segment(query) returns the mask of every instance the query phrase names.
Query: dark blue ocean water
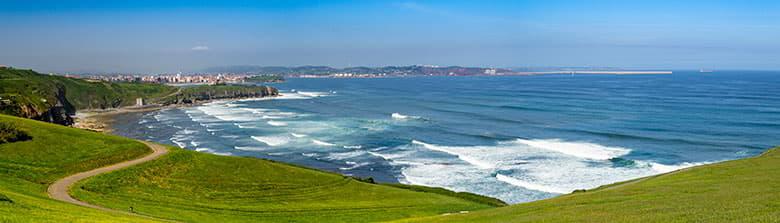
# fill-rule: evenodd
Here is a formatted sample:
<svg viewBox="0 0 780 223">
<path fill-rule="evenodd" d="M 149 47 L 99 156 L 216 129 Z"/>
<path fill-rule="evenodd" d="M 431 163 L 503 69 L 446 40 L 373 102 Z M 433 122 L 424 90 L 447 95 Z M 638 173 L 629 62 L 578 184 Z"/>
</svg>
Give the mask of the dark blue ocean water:
<svg viewBox="0 0 780 223">
<path fill-rule="evenodd" d="M 672 75 L 577 75 L 482 77 L 431 77 L 368 79 L 293 79 L 274 85 L 282 90 L 282 98 L 218 102 L 202 106 L 120 116 L 115 127 L 118 134 L 178 145 L 184 148 L 224 155 L 252 156 L 294 163 L 356 176 L 371 176 L 379 180 L 435 186 L 493 196 L 512 203 L 543 199 L 572 191 L 669 171 L 690 166 L 757 155 L 780 142 L 780 72 L 676 72 Z"/>
</svg>

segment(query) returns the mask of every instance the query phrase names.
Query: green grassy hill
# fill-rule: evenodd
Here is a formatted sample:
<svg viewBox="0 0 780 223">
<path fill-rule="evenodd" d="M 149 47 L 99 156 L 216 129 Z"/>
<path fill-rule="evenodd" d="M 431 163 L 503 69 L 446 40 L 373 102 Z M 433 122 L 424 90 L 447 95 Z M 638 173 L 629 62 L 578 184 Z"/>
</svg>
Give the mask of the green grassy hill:
<svg viewBox="0 0 780 223">
<path fill-rule="evenodd" d="M 366 183 L 344 176 L 260 159 L 219 156 L 172 148 L 171 152 L 160 159 L 137 166 L 88 179 L 73 189 L 72 193 L 78 198 L 96 204 L 125 211 L 131 206 L 139 213 L 169 219 L 200 222 L 256 222 L 260 221 L 289 222 L 360 222 L 390 220 L 493 207 L 477 199 L 443 195 L 434 189 L 427 192 Z M 46 187 L 57 179 L 71 174 L 142 156 L 151 152 L 144 145 L 134 140 L 25 119 L 0 115 L 0 122 L 10 123 L 31 136 L 29 140 L 0 144 L 0 222 L 128 222 L 149 221 L 142 218 L 120 215 L 76 206 L 49 199 L 46 194 Z"/>
<path fill-rule="evenodd" d="M 177 91 L 175 87 L 157 84 L 95 82 L 53 75 L 40 74 L 31 70 L 25 70 L 10 68 L 0 68 L 0 113 L 41 120 L 45 120 L 48 112 L 56 112 L 51 109 L 60 106 L 61 110 L 56 113 L 73 113 L 78 109 L 103 109 L 131 105 L 135 104 L 135 99 L 140 97 L 153 100 L 162 98 Z"/>
<path fill-rule="evenodd" d="M 649 177 L 602 187 L 594 190 L 566 195 L 550 199 L 463 214 L 413 219 L 409 219 L 401 222 L 780 222 L 780 147 L 766 152 L 761 156 L 685 169 L 667 174 Z"/>
<path fill-rule="evenodd" d="M 33 137 L 28 140 L 0 144 L 0 222 L 81 222 L 89 220 L 91 222 L 143 222 L 148 220 L 109 213 L 81 207 L 49 199 L 46 193 L 48 185 L 57 179 L 74 173 L 80 172 L 142 156 L 151 152 L 147 147 L 136 141 L 115 136 L 104 135 L 21 118 L 0 115 L 0 122 L 11 123 L 17 128 Z"/>
<path fill-rule="evenodd" d="M 220 156 L 173 148 L 172 152 L 161 159 L 122 171 L 95 177 L 82 182 L 73 193 L 78 199 L 125 211 L 131 206 L 139 213 L 169 219 L 206 222 L 372 222 L 487 208 L 492 206 L 456 197 L 415 191 L 382 185 L 365 183 L 349 177 L 260 159 Z"/>
</svg>

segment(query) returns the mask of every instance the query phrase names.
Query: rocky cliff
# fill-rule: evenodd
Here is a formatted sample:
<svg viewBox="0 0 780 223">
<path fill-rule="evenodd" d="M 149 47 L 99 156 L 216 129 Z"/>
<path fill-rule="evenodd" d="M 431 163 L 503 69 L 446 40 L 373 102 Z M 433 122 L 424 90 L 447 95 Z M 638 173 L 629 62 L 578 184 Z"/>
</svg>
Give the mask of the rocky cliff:
<svg viewBox="0 0 780 223">
<path fill-rule="evenodd" d="M 222 99 L 259 98 L 257 97 L 277 96 L 279 91 L 275 88 L 267 86 L 232 85 L 206 85 L 202 86 L 190 87 L 181 90 L 180 93 L 173 96 L 163 104 L 189 104 L 204 101 Z"/>
</svg>

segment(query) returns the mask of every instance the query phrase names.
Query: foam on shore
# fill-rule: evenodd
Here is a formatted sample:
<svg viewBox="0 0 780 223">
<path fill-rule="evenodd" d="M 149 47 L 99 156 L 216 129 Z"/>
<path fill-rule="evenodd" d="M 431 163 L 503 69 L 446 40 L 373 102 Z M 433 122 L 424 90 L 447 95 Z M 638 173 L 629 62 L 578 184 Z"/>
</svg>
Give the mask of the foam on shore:
<svg viewBox="0 0 780 223">
<path fill-rule="evenodd" d="M 291 140 L 288 137 L 284 136 L 252 136 L 251 138 L 255 140 L 263 143 L 269 146 L 278 146 L 286 144 Z"/>
</svg>

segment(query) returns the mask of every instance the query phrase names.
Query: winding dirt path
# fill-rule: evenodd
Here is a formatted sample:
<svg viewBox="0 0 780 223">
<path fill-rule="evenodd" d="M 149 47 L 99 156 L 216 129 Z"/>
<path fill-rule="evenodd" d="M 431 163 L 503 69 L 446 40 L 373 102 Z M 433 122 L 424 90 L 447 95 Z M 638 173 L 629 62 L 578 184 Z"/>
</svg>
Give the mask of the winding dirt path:
<svg viewBox="0 0 780 223">
<path fill-rule="evenodd" d="M 73 204 L 105 211 L 123 213 L 129 214 L 142 217 L 149 217 L 133 213 L 120 211 L 87 203 L 73 198 L 68 192 L 69 190 L 75 183 L 90 177 L 109 172 L 121 169 L 139 164 L 156 159 L 163 155 L 168 153 L 168 149 L 161 145 L 143 141 L 140 141 L 153 150 L 153 153 L 143 157 L 133 160 L 126 161 L 83 172 L 77 173 L 58 180 L 48 187 L 48 193 L 51 198 Z"/>
</svg>

